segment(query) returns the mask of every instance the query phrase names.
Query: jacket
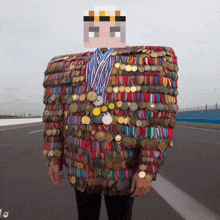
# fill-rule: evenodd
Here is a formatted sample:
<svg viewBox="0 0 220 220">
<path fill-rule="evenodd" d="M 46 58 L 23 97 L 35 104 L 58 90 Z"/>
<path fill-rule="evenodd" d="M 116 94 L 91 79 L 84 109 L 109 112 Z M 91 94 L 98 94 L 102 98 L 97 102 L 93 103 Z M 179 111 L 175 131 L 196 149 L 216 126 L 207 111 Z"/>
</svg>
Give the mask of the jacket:
<svg viewBox="0 0 220 220">
<path fill-rule="evenodd" d="M 155 181 L 160 166 L 164 164 L 167 148 L 173 147 L 173 133 L 176 122 L 176 115 L 178 110 L 177 99 L 178 93 L 177 89 L 178 71 L 177 56 L 172 48 L 159 46 L 128 46 L 124 48 L 113 48 L 106 59 L 108 51 L 101 55 L 100 50 L 57 56 L 51 59 L 44 74 L 45 76 L 43 84 L 45 90 L 43 102 L 45 106 L 43 117 L 45 125 L 43 154 L 47 159 L 48 166 L 58 164 L 61 171 L 65 165 L 68 172 L 68 180 L 71 186 L 75 187 L 82 192 L 86 190 L 89 194 L 95 192 L 112 195 L 126 195 L 131 193 L 130 189 L 132 178 L 135 172 L 147 181 Z M 96 93 L 98 87 L 102 89 L 102 98 Z"/>
</svg>

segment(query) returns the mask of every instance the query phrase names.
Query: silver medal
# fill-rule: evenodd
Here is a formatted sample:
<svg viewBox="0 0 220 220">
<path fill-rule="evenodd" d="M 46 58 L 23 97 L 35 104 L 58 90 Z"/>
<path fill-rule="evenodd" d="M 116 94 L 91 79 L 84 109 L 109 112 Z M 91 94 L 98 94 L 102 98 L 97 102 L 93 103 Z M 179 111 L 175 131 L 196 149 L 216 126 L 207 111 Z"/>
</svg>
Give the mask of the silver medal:
<svg viewBox="0 0 220 220">
<path fill-rule="evenodd" d="M 160 152 L 159 151 L 155 151 L 154 157 L 155 156 L 157 159 L 159 156 Z"/>
<path fill-rule="evenodd" d="M 111 124 L 113 119 L 112 118 L 112 117 L 108 111 L 102 118 L 102 120 L 103 124 L 107 125 Z"/>
<path fill-rule="evenodd" d="M 99 106 L 103 104 L 103 100 L 102 96 L 98 96 L 97 99 L 92 103 L 96 106 Z"/>
</svg>

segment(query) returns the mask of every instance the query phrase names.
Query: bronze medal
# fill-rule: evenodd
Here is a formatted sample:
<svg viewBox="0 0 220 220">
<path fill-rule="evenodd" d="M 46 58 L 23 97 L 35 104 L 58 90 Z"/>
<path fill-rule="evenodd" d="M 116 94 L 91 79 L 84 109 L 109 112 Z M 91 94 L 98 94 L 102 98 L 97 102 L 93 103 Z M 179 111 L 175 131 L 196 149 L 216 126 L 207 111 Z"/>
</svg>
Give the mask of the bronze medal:
<svg viewBox="0 0 220 220">
<path fill-rule="evenodd" d="M 145 171 L 147 169 L 147 165 L 143 164 L 141 164 L 139 168 L 140 168 L 141 171 Z"/>
<path fill-rule="evenodd" d="M 144 67 L 145 71 L 150 71 L 151 67 L 150 65 L 145 65 Z"/>
<path fill-rule="evenodd" d="M 138 69 L 138 71 L 143 73 L 145 70 L 144 66 L 139 66 Z"/>
<path fill-rule="evenodd" d="M 125 147 L 129 147 L 131 142 L 131 139 L 129 137 L 125 136 L 122 138 L 122 143 Z"/>
<path fill-rule="evenodd" d="M 171 119 L 170 117 L 169 123 L 171 127 L 175 127 L 176 123 L 176 118 L 172 117 Z"/>
<path fill-rule="evenodd" d="M 114 67 L 112 71 L 113 76 L 114 75 L 117 75 L 118 71 L 118 69 Z"/>
<path fill-rule="evenodd" d="M 96 140 L 100 141 L 100 142 L 104 141 L 106 136 L 104 132 L 102 131 L 100 131 L 96 133 L 95 136 Z"/>
<path fill-rule="evenodd" d="M 73 103 L 69 106 L 69 110 L 73 113 L 77 112 L 78 108 L 78 107 L 77 103 Z"/>
<path fill-rule="evenodd" d="M 158 145 L 157 149 L 158 148 L 162 153 L 167 147 L 167 146 L 165 142 L 161 141 Z"/>
</svg>

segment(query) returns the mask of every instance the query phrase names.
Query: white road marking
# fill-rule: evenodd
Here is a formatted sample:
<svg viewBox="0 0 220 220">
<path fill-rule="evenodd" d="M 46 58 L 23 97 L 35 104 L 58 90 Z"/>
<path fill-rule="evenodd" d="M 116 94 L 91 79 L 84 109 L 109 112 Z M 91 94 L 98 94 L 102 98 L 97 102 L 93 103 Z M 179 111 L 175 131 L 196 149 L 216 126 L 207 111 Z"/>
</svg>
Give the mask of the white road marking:
<svg viewBox="0 0 220 220">
<path fill-rule="evenodd" d="M 207 129 L 201 128 L 191 127 L 187 126 L 177 125 L 174 127 L 178 126 L 176 127 L 180 126 L 178 127 L 184 127 L 194 129 L 202 130 L 213 131 L 220 132 L 220 130 L 218 130 Z"/>
<path fill-rule="evenodd" d="M 160 175 L 161 174 L 157 174 L 157 180 L 152 182 L 152 186 L 155 191 L 175 210 L 185 219 L 190 220 L 208 220 L 206 219 L 213 220 L 220 219 L 220 216 L 217 215 L 190 196 Z"/>
<path fill-rule="evenodd" d="M 44 130 L 42 129 L 40 130 L 29 132 L 30 134 L 33 133 L 34 133 Z"/>
<path fill-rule="evenodd" d="M 23 128 L 36 126 L 40 126 L 42 124 L 38 125 L 40 124 L 36 125 L 32 125 L 28 126 L 17 127 L 7 128 L 1 129 L 1 128 L 0 126 L 0 131 L 4 131 L 16 129 Z"/>
<path fill-rule="evenodd" d="M 0 126 L 14 125 L 19 124 L 24 124 L 38 122 L 42 122 L 42 118 L 17 118 L 15 119 L 0 119 Z"/>
</svg>

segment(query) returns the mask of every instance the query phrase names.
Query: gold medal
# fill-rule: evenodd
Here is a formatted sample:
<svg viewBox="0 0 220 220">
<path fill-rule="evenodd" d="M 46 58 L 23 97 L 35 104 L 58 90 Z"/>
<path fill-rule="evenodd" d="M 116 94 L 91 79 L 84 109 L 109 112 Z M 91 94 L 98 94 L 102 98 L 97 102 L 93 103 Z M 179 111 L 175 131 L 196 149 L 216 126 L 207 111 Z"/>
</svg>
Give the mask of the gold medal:
<svg viewBox="0 0 220 220">
<path fill-rule="evenodd" d="M 110 103 L 108 106 L 109 109 L 113 110 L 115 107 L 114 103 Z"/>
<path fill-rule="evenodd" d="M 144 171 L 148 168 L 147 167 L 145 164 L 141 164 L 140 166 L 140 170 L 143 171 Z"/>
<path fill-rule="evenodd" d="M 122 101 L 118 101 L 116 104 L 118 108 L 121 108 L 123 102 Z"/>
<path fill-rule="evenodd" d="M 113 92 L 113 88 L 110 86 L 108 87 L 107 88 L 107 93 L 112 93 Z"/>
<path fill-rule="evenodd" d="M 124 120 L 124 124 L 127 125 L 129 122 L 129 118 L 127 116 Z"/>
<path fill-rule="evenodd" d="M 137 66 L 135 65 L 134 64 L 131 68 L 131 69 L 133 72 L 137 71 Z"/>
<path fill-rule="evenodd" d="M 151 57 L 155 57 L 154 58 L 158 57 L 158 53 L 156 52 L 152 52 L 151 55 Z"/>
<path fill-rule="evenodd" d="M 43 155 L 47 156 L 48 152 L 45 148 L 42 153 L 43 153 Z"/>
<path fill-rule="evenodd" d="M 54 164 L 53 160 L 52 162 L 51 160 L 49 164 L 51 165 L 49 166 L 51 166 L 55 165 Z"/>
<path fill-rule="evenodd" d="M 121 93 L 125 91 L 125 87 L 124 86 L 120 86 L 119 89 L 119 90 Z"/>
<path fill-rule="evenodd" d="M 93 111 L 93 115 L 97 116 L 100 115 L 101 112 L 100 108 L 94 108 Z"/>
<path fill-rule="evenodd" d="M 77 94 L 73 94 L 75 95 L 72 95 L 72 99 L 75 101 L 76 101 L 80 98 L 79 97 Z"/>
<path fill-rule="evenodd" d="M 107 106 L 103 105 L 105 106 L 102 106 L 101 110 L 103 111 L 101 112 L 106 112 L 108 110 Z"/>
<path fill-rule="evenodd" d="M 121 139 L 121 135 L 116 135 L 115 138 L 116 141 L 119 142 L 120 142 L 122 138 Z"/>
<path fill-rule="evenodd" d="M 81 101 L 85 101 L 86 97 L 86 95 L 85 94 L 81 94 L 79 97 L 80 102 Z"/>
<path fill-rule="evenodd" d="M 131 71 L 131 65 L 126 65 L 125 70 L 129 72 Z"/>
<path fill-rule="evenodd" d="M 125 69 L 125 64 L 120 64 L 120 69 L 123 70 Z"/>
<path fill-rule="evenodd" d="M 120 92 L 119 91 L 119 87 L 117 86 L 113 88 L 113 92 L 116 93 Z"/>
<path fill-rule="evenodd" d="M 174 144 L 173 140 L 170 140 L 169 142 L 169 146 L 172 147 L 174 146 Z"/>
<path fill-rule="evenodd" d="M 144 178 L 146 175 L 145 171 L 140 171 L 138 175 L 140 178 Z"/>
<path fill-rule="evenodd" d="M 83 116 L 81 120 L 83 124 L 89 124 L 91 120 L 90 119 L 88 116 Z"/>
<path fill-rule="evenodd" d="M 70 179 L 71 183 L 74 184 L 76 183 L 76 177 L 74 176 L 73 175 Z"/>
<path fill-rule="evenodd" d="M 131 92 L 136 92 L 136 86 L 132 86 L 131 88 Z"/>
<path fill-rule="evenodd" d="M 141 91 L 141 86 L 139 85 L 136 86 L 136 91 L 139 92 Z"/>
<path fill-rule="evenodd" d="M 120 63 L 115 63 L 115 68 L 119 69 L 118 68 L 120 67 Z"/>
<path fill-rule="evenodd" d="M 87 94 L 87 98 L 88 100 L 93 102 L 94 101 L 97 99 L 97 93 L 95 91 L 91 91 Z"/>
<path fill-rule="evenodd" d="M 125 92 L 128 93 L 131 91 L 131 88 L 127 86 L 126 88 L 125 86 Z"/>
<path fill-rule="evenodd" d="M 123 118 L 122 116 L 118 118 L 118 122 L 121 124 L 125 123 L 124 122 L 124 116 Z"/>
</svg>

